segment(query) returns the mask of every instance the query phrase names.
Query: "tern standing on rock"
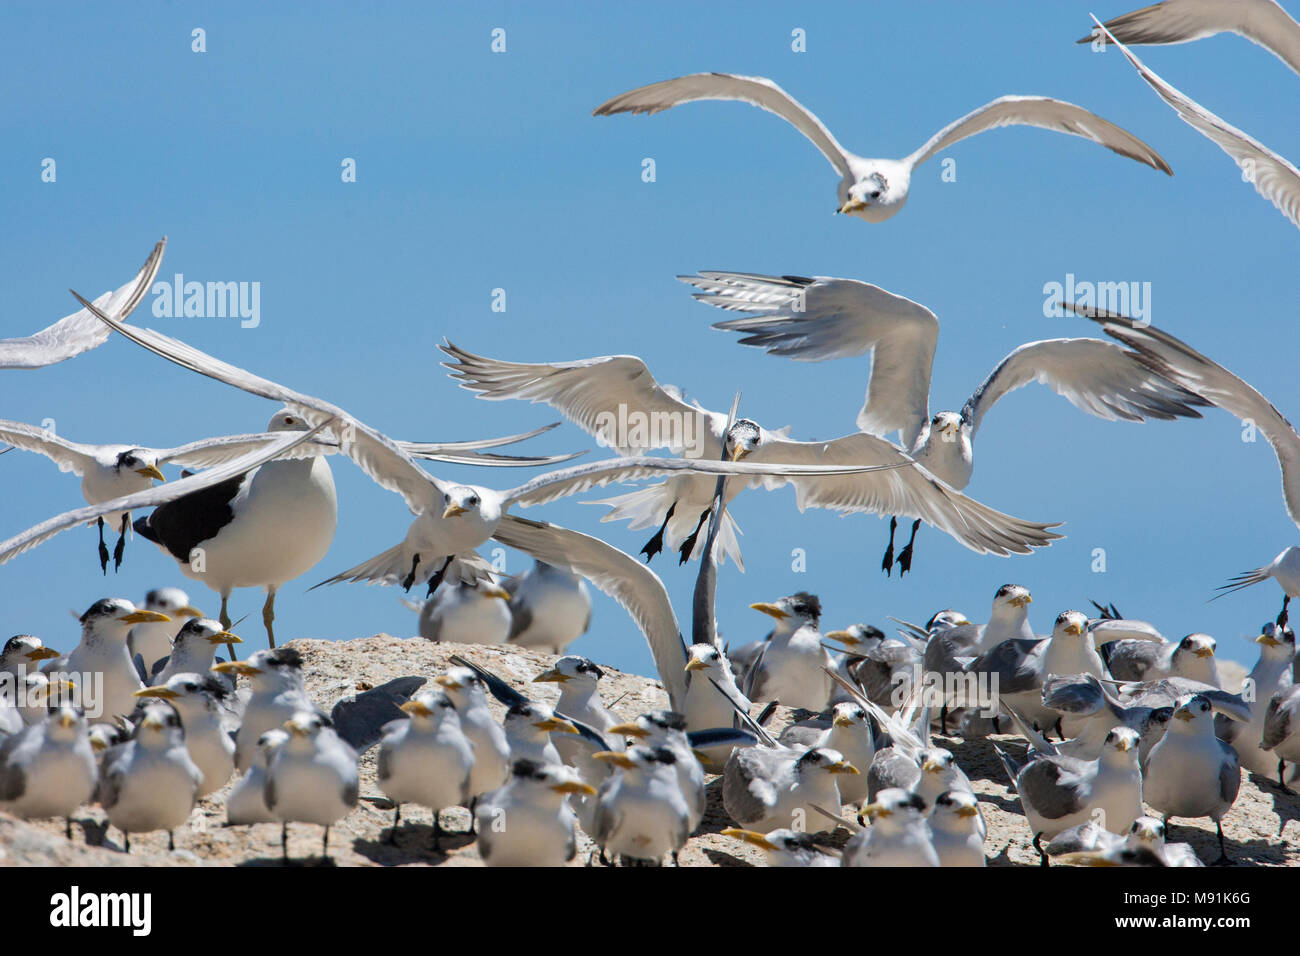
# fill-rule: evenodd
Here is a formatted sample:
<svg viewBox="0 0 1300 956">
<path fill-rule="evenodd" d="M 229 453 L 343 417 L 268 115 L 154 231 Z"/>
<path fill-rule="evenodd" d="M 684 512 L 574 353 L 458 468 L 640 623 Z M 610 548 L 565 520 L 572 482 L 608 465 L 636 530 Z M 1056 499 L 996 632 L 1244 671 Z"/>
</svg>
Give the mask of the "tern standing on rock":
<svg viewBox="0 0 1300 956">
<path fill-rule="evenodd" d="M 256 750 L 252 764 L 244 774 L 237 779 L 226 799 L 227 825 L 244 825 L 277 822 L 265 804 L 265 784 L 267 767 L 274 754 L 289 738 L 289 733 L 280 727 L 263 733 L 256 742 Z"/>
<path fill-rule="evenodd" d="M 426 691 L 400 706 L 409 719 L 391 722 L 385 729 L 378 756 L 378 781 L 381 789 L 396 804 L 389 842 L 396 843 L 402 803 L 413 803 L 431 808 L 433 815 L 433 845 L 436 850 L 441 840 L 440 811 L 448 807 L 469 805 L 471 772 L 474 762 L 474 748 L 462 731 L 460 719 L 450 699 L 441 692 Z"/>
<path fill-rule="evenodd" d="M 100 701 L 86 701 L 90 707 L 97 707 L 101 711 L 92 718 L 93 722 L 111 722 L 114 716 L 129 714 L 135 707 L 134 693 L 144 686 L 132 660 L 127 645 L 127 637 L 132 626 L 148 622 L 167 622 L 170 618 L 158 612 L 135 609 L 132 603 L 123 599 L 104 599 L 95 603 L 81 616 L 82 634 L 81 641 L 68 656 L 65 670 L 71 674 L 100 674 Z"/>
<path fill-rule="evenodd" d="M 830 655 L 823 645 L 819 625 L 822 604 L 815 596 L 803 591 L 773 603 L 756 603 L 750 607 L 774 618 L 777 622 L 760 653 L 746 672 L 741 688 L 752 702 L 778 701 L 785 706 L 821 712 L 826 707 L 830 697 L 832 682 L 825 669 L 831 666 Z"/>
<path fill-rule="evenodd" d="M 563 866 L 576 857 L 576 815 L 567 798 L 581 796 L 592 798 L 597 790 L 580 780 L 571 768 L 559 765 L 541 765 L 522 759 L 512 765 L 509 779 L 503 786 L 486 794 L 479 800 L 475 813 L 479 853 L 486 866 Z"/>
<path fill-rule="evenodd" d="M 670 854 L 676 864 L 678 853 L 689 837 L 691 812 L 678 780 L 675 755 L 669 749 L 635 746 L 626 751 L 604 751 L 593 756 L 616 766 L 616 772 L 602 784 L 597 795 L 593 838 L 600 847 L 602 863 L 609 856 L 618 857 L 622 863 L 651 861 L 657 865 L 665 854 Z"/>
<path fill-rule="evenodd" d="M 357 806 L 359 791 L 359 778 L 356 752 L 337 735 L 326 717 L 311 711 L 300 711 L 283 725 L 290 737 L 275 753 L 268 765 L 264 794 L 266 806 L 282 825 L 282 853 L 287 858 L 288 822 L 312 823 L 323 826 L 322 855 L 328 855 L 329 829 Z"/>
<path fill-rule="evenodd" d="M 925 815 L 927 808 L 925 801 L 916 794 L 897 788 L 887 788 L 879 793 L 873 802 L 863 808 L 862 814 L 870 818 L 871 825 L 853 836 L 844 847 L 843 865 L 847 867 L 938 867 L 940 863 L 930 826 Z"/>
<path fill-rule="evenodd" d="M 474 800 L 481 795 L 502 785 L 508 776 L 510 764 L 510 747 L 503 727 L 492 717 L 482 680 L 469 668 L 457 666 L 449 669 L 446 674 L 438 676 L 435 680 L 453 704 L 459 717 L 462 731 L 473 746 L 474 761 L 470 776 L 469 791 L 472 813 Z"/>
<path fill-rule="evenodd" d="M 230 693 L 225 684 L 213 675 L 200 676 L 196 673 L 179 673 L 169 678 L 167 683 L 135 691 L 138 698 L 166 700 L 175 708 L 182 721 L 186 749 L 204 776 L 196 796 L 201 799 L 223 787 L 234 772 L 235 743 L 229 731 L 235 719 L 229 703 Z"/>
<path fill-rule="evenodd" d="M 248 768 L 254 759 L 258 740 L 265 731 L 280 727 L 297 713 L 319 711 L 306 689 L 302 673 L 302 658 L 293 647 L 259 650 L 245 662 L 233 661 L 215 665 L 212 670 L 220 674 L 239 675 L 250 679 L 252 693 L 245 705 L 236 739 L 236 766 L 241 770 Z"/>
<path fill-rule="evenodd" d="M 88 725 L 78 709 L 65 705 L 47 715 L 41 723 L 30 726 L 0 743 L 0 811 L 26 819 L 65 817 L 65 835 L 71 839 L 71 815 L 77 807 L 90 801 L 95 791 L 98 767 L 88 734 Z"/>
</svg>

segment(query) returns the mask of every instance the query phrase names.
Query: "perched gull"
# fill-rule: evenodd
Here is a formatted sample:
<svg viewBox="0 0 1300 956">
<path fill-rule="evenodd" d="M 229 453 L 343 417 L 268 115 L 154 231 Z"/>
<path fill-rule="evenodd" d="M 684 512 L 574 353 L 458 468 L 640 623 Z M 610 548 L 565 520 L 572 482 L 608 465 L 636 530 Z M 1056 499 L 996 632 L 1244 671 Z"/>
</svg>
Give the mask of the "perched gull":
<svg viewBox="0 0 1300 956">
<path fill-rule="evenodd" d="M 773 603 L 763 602 L 752 604 L 751 608 L 774 618 L 776 622 L 762 649 L 745 673 L 740 689 L 753 702 L 778 701 L 786 706 L 820 712 L 828 706 L 832 682 L 824 670 L 831 665 L 830 655 L 823 645 L 819 625 L 821 605 L 817 597 L 806 592 L 799 592 Z"/>
<path fill-rule="evenodd" d="M 310 711 L 300 711 L 283 725 L 290 737 L 274 754 L 268 764 L 264 794 L 266 806 L 282 825 L 282 853 L 287 860 L 288 822 L 304 822 L 323 826 L 322 855 L 328 855 L 329 828 L 357 806 L 359 791 L 359 777 L 356 752 L 336 734 L 326 716 Z"/>
<path fill-rule="evenodd" d="M 1219 680 L 1214 661 L 1216 642 L 1209 634 L 1193 633 L 1178 641 L 1157 642 L 1134 640 L 1123 640 L 1112 643 L 1105 661 L 1111 676 L 1120 681 L 1142 681 L 1177 676 L 1219 686 Z"/>
<path fill-rule="evenodd" d="M 533 683 L 555 683 L 559 685 L 559 697 L 554 706 L 556 711 L 588 725 L 606 738 L 619 720 L 602 702 L 599 691 L 599 681 L 605 676 L 603 671 L 586 657 L 566 656 L 557 660 L 553 666 L 533 678 Z M 581 747 L 562 737 L 554 741 L 564 763 L 574 765 Z"/>
<path fill-rule="evenodd" d="M 687 680 L 682 707 L 682 713 L 688 730 L 700 730 L 735 726 L 740 713 L 749 714 L 751 701 L 740 691 L 725 652 L 710 643 L 696 643 L 687 648 L 688 660 L 685 666 Z M 700 760 L 714 772 L 719 772 L 730 756 L 731 748 L 704 749 L 700 754 Z"/>
<path fill-rule="evenodd" d="M 634 720 L 612 726 L 608 731 L 613 735 L 633 738 L 637 744 L 653 750 L 663 748 L 671 751 L 676 759 L 674 766 L 679 786 L 688 809 L 688 832 L 694 832 L 702 820 L 707 808 L 707 797 L 704 772 L 700 761 L 695 759 L 682 715 L 671 711 L 657 711 L 640 715 Z"/>
<path fill-rule="evenodd" d="M 20 338 L 0 339 L 0 369 L 34 369 L 58 363 L 101 345 L 111 333 L 89 310 L 83 308 L 31 336 Z M 159 267 L 167 241 L 165 236 L 153 249 L 139 273 L 129 282 L 113 292 L 105 293 L 94 300 L 94 304 L 108 314 L 120 319 L 128 317 L 150 289 Z"/>
<path fill-rule="evenodd" d="M 170 653 L 161 669 L 151 675 L 147 682 L 154 686 L 165 685 L 171 677 L 181 673 L 209 674 L 216 660 L 216 651 L 219 646 L 242 643 L 242 639 L 222 627 L 218 621 L 201 617 L 193 617 L 184 623 L 177 634 Z M 228 689 L 234 690 L 233 679 L 225 675 L 219 675 L 219 679 L 228 685 Z M 138 624 L 133 633 L 140 628 Z"/>
<path fill-rule="evenodd" d="M 380 788 L 396 805 L 389 841 L 396 843 L 402 803 L 413 803 L 431 808 L 433 814 L 433 847 L 438 850 L 442 833 L 440 811 L 451 806 L 468 806 L 470 801 L 470 778 L 474 760 L 474 747 L 463 732 L 455 706 L 445 694 L 437 691 L 425 691 L 401 706 L 409 719 L 394 721 L 387 725 L 378 753 L 377 778 Z"/>
<path fill-rule="evenodd" d="M 871 825 L 853 836 L 844 847 L 843 865 L 847 867 L 938 867 L 940 863 L 931 828 L 926 816 L 927 806 L 924 800 L 916 794 L 897 788 L 888 788 L 878 794 L 874 802 L 863 808 L 863 813 L 871 819 Z"/>
<path fill-rule="evenodd" d="M 829 726 L 824 728 L 814 725 L 792 724 L 783 730 L 777 742 L 792 749 L 825 748 L 839 752 L 844 759 L 856 767 L 871 767 L 875 754 L 874 738 L 868 713 L 862 706 L 852 701 L 845 701 L 833 705 Z M 841 804 L 859 805 L 867 801 L 867 774 L 843 775 L 837 781 Z"/>
<path fill-rule="evenodd" d="M 64 670 L 70 674 L 98 674 L 100 683 L 99 700 L 90 702 L 100 707 L 100 713 L 91 715 L 94 722 L 111 722 L 115 716 L 129 714 L 135 707 L 134 692 L 144 686 L 127 649 L 127 635 L 133 625 L 148 621 L 166 621 L 167 617 L 157 612 L 136 609 L 132 603 L 123 599 L 102 599 L 90 607 L 80 618 L 82 632 L 80 642 L 68 656 Z"/>
<path fill-rule="evenodd" d="M 768 866 L 782 868 L 809 867 L 840 867 L 842 857 L 834 848 L 821 845 L 809 833 L 783 828 L 764 833 L 732 827 L 721 830 L 721 835 L 740 840 L 764 851 Z"/>
<path fill-rule="evenodd" d="M 1128 44 L 1181 44 L 1228 32 L 1237 34 L 1266 49 L 1285 63 L 1296 73 L 1300 73 L 1300 25 L 1274 0 L 1165 0 L 1105 21 L 1103 25 L 1115 40 Z M 1076 42 L 1081 44 L 1094 42 L 1100 31 L 1095 28 L 1092 34 Z"/>
<path fill-rule="evenodd" d="M 503 586 L 510 592 L 509 603 L 511 618 L 508 642 L 517 646 L 541 648 L 556 654 L 563 654 L 567 646 L 587 631 L 591 618 L 591 600 L 586 585 L 577 575 L 536 560 L 534 566 L 518 578 L 504 582 Z"/>
<path fill-rule="evenodd" d="M 56 660 L 62 656 L 59 652 L 44 645 L 41 639 L 32 635 L 20 634 L 10 638 L 0 650 L 0 675 L 7 674 L 18 676 L 24 671 L 38 667 L 41 661 Z"/>
<path fill-rule="evenodd" d="M 252 763 L 244 774 L 237 779 L 226 798 L 227 825 L 244 825 L 275 822 L 275 818 L 266 806 L 264 797 L 266 770 L 270 760 L 274 754 L 289 738 L 288 732 L 280 728 L 275 728 L 264 733 L 258 738 Z"/>
<path fill-rule="evenodd" d="M 1114 43 L 1137 70 L 1142 79 L 1187 123 L 1225 152 L 1242 170 L 1242 179 L 1252 184 L 1258 193 L 1274 205 L 1293 224 L 1300 228 L 1300 171 L 1289 161 L 1244 132 L 1234 127 L 1169 84 L 1145 66 L 1138 58 L 1093 18 L 1109 43 Z"/>
<path fill-rule="evenodd" d="M 576 857 L 576 815 L 569 802 L 571 796 L 594 797 L 596 790 L 579 779 L 573 769 L 560 765 L 543 766 L 524 759 L 513 763 L 507 783 L 481 797 L 475 812 L 480 856 L 486 866 L 562 866 Z"/>
<path fill-rule="evenodd" d="M 434 679 L 453 704 L 460 719 L 461 730 L 472 745 L 474 758 L 469 780 L 468 791 L 473 812 L 473 801 L 480 796 L 503 785 L 508 778 L 510 762 L 510 748 L 504 731 L 491 714 L 482 679 L 469 667 L 455 666 Z"/>
<path fill-rule="evenodd" d="M 1260 748 L 1266 751 L 1271 751 L 1277 760 L 1278 787 L 1285 792 L 1290 790 L 1286 780 L 1287 762 L 1292 763 L 1293 778 L 1295 765 L 1300 762 L 1300 679 L 1300 662 L 1294 665 L 1292 684 L 1276 692 L 1269 701 L 1265 715 Z"/>
<path fill-rule="evenodd" d="M 1223 717 L 1216 722 L 1216 734 L 1236 750 L 1242 768 L 1267 777 L 1276 768 L 1276 756 L 1263 748 L 1263 733 L 1272 697 L 1292 684 L 1293 663 L 1296 657 L 1296 641 L 1294 632 L 1289 628 L 1280 628 L 1270 621 L 1255 640 L 1260 649 L 1260 657 L 1249 673 L 1243 688 L 1243 696 L 1249 704 L 1250 718 L 1246 723 Z"/>
<path fill-rule="evenodd" d="M 236 766 L 242 770 L 247 769 L 255 759 L 259 738 L 267 731 L 281 727 L 297 713 L 319 711 L 306 689 L 303 677 L 301 656 L 295 648 L 262 649 L 243 661 L 234 661 L 217 664 L 211 669 L 217 673 L 244 676 L 250 680 L 252 692 L 244 706 L 236 739 Z"/>
<path fill-rule="evenodd" d="M 173 587 L 151 589 L 144 598 L 143 609 L 158 612 L 167 616 L 169 620 L 165 622 L 147 622 L 139 624 L 132 628 L 128 636 L 128 647 L 133 659 L 138 655 L 141 659 L 144 676 L 147 682 L 154 673 L 156 663 L 172 655 L 172 645 L 178 633 L 187 621 L 205 617 L 200 610 L 191 605 L 189 597 L 183 590 Z M 212 663 L 210 659 L 204 666 L 182 668 L 204 673 Z"/>
<path fill-rule="evenodd" d="M 653 749 L 637 745 L 625 751 L 603 751 L 595 754 L 595 758 L 609 763 L 618 769 L 600 787 L 596 796 L 594 824 L 591 836 L 600 848 L 602 862 L 613 856 L 625 864 L 630 861 L 660 863 L 664 854 L 670 854 L 676 864 L 678 853 L 689 837 L 691 812 L 678 781 L 675 753 L 667 748 Z"/>
<path fill-rule="evenodd" d="M 994 100 L 941 129 L 915 152 L 898 160 L 865 158 L 844 150 L 820 120 L 769 79 L 705 72 L 644 86 L 620 95 L 596 108 L 594 116 L 628 113 L 654 113 L 682 103 L 701 100 L 739 100 L 774 113 L 794 126 L 821 151 L 841 177 L 837 192 L 839 212 L 856 216 L 869 222 L 883 222 L 899 212 L 908 199 L 911 176 L 917 166 L 960 141 L 983 131 L 1013 125 L 1035 126 L 1092 140 L 1119 154 L 1172 175 L 1169 166 L 1151 147 L 1121 128 L 1073 104 L 1046 97 L 1008 95 Z"/>
<path fill-rule="evenodd" d="M 933 843 L 939 859 L 939 865 L 947 867 L 982 867 L 987 865 L 983 847 L 985 834 L 980 826 L 980 814 L 974 793 L 958 790 L 948 790 L 937 797 L 928 817 Z"/>
<path fill-rule="evenodd" d="M 509 592 L 487 580 L 468 582 L 458 579 L 444 579 L 420 610 L 419 631 L 421 637 L 433 641 L 452 643 L 499 644 L 504 642 L 511 628 L 511 613 L 507 603 L 511 597 Z"/>
<path fill-rule="evenodd" d="M 1049 677 L 1042 685 L 1042 700 L 1045 707 L 1060 714 L 1065 725 L 1072 728 L 1073 738 L 1056 744 L 1057 751 L 1067 756 L 1084 760 L 1095 760 L 1100 754 L 1110 729 L 1121 724 L 1139 733 L 1139 759 L 1144 765 L 1151 748 L 1163 735 L 1173 711 L 1171 706 L 1127 703 L 1115 695 L 1108 686 L 1091 673 Z"/>
<path fill-rule="evenodd" d="M 173 830 L 187 821 L 195 805 L 203 774 L 186 750 L 185 735 L 178 712 L 170 705 L 159 701 L 146 705 L 143 719 L 135 728 L 130 741 L 105 757 L 98 793 L 99 802 L 106 811 L 109 823 L 123 831 L 125 852 L 130 853 L 130 834 L 164 829 L 168 831 L 168 849 L 174 849 Z"/>
<path fill-rule="evenodd" d="M 1300 435 L 1274 405 L 1245 381 L 1174 336 L 1152 325 L 1111 312 L 1106 312 L 1062 302 L 1064 307 L 1101 325 L 1108 335 L 1149 358 L 1182 384 L 1259 431 L 1274 450 L 1281 470 L 1283 496 L 1288 515 L 1300 528 Z M 1281 553 L 1271 565 L 1239 576 L 1222 589 L 1227 593 L 1274 577 L 1287 593 L 1278 624 L 1285 625 L 1286 603 L 1300 557 L 1289 550 Z"/>
<path fill-rule="evenodd" d="M 841 806 L 837 782 L 838 775 L 859 773 L 858 769 L 846 761 L 839 752 L 825 748 L 813 748 L 802 752 L 789 748 L 751 747 L 736 749 L 723 771 L 723 798 L 725 809 L 734 821 L 747 829 L 765 833 L 779 828 L 814 829 L 813 822 L 821 819 L 814 809 L 815 805 L 835 810 Z"/>
<path fill-rule="evenodd" d="M 400 446 L 335 405 L 295 391 L 221 361 L 175 339 L 114 321 L 91 307 L 102 320 L 139 345 L 179 365 L 238 388 L 288 405 L 290 414 L 320 426 L 330 420 L 340 437 L 340 449 L 356 462 L 376 483 L 401 495 L 415 517 L 402 541 L 372 559 L 327 579 L 323 584 L 344 581 L 401 582 L 407 590 L 418 580 L 436 588 L 458 558 L 460 577 L 482 577 L 482 561 L 472 552 L 491 538 L 545 560 L 545 556 L 513 542 L 512 527 L 524 521 L 506 512 L 513 506 L 530 507 L 615 481 L 639 480 L 664 474 L 740 475 L 751 480 L 812 475 L 844 477 L 877 470 L 892 471 L 900 466 L 900 461 L 843 464 L 799 463 L 795 464 L 673 459 L 639 456 L 594 463 L 543 473 L 523 485 L 503 491 L 440 481 L 418 466 Z M 273 611 L 274 590 L 268 590 L 268 602 L 263 615 L 269 629 Z"/>
<path fill-rule="evenodd" d="M 830 441 L 794 441 L 749 419 L 730 420 L 726 414 L 686 403 L 675 388 L 658 384 L 640 357 L 620 355 L 557 363 L 515 363 L 483 357 L 446 342 L 441 348 L 454 360 L 446 364 L 463 387 L 488 400 L 522 399 L 550 405 L 602 443 L 627 456 L 639 456 L 657 447 L 699 455 L 698 461 L 726 458 L 757 463 L 865 465 L 875 469 L 869 474 L 791 477 L 800 511 L 812 506 L 847 513 L 907 514 L 937 527 L 978 553 L 1028 553 L 1058 537 L 1050 527 L 1005 515 L 948 488 L 917 465 L 896 445 L 862 431 Z M 701 529 L 712 508 L 716 482 L 712 476 L 680 475 L 644 489 L 600 502 L 612 508 L 601 520 L 630 520 L 632 529 L 659 527 L 642 552 L 651 558 L 667 545 L 680 553 L 683 561 L 702 553 Z M 761 478 L 728 480 L 723 498 L 728 505 L 746 487 L 775 488 L 787 483 L 771 475 Z M 727 514 L 719 533 L 721 552 L 741 564 L 736 524 Z M 637 429 L 635 421 L 661 424 Z"/>
<path fill-rule="evenodd" d="M 196 795 L 199 800 L 222 788 L 234 772 L 235 742 L 230 732 L 234 717 L 231 707 L 231 695 L 225 684 L 212 675 L 202 676 L 196 673 L 177 673 L 161 685 L 141 689 L 135 692 L 136 697 L 147 700 L 161 698 L 171 704 L 179 715 L 184 729 L 186 750 L 203 775 Z"/>
<path fill-rule="evenodd" d="M 695 299 L 723 310 L 745 313 L 745 317 L 714 323 L 716 329 L 745 333 L 740 342 L 795 361 L 814 362 L 872 354 L 872 365 L 863 406 L 856 417 L 859 431 L 883 438 L 898 430 L 902 449 L 933 475 L 958 492 L 969 484 L 973 471 L 973 441 L 986 413 L 1005 395 L 1032 382 L 1044 383 L 1079 409 L 1104 420 L 1147 421 L 1201 416 L 1195 408 L 1208 402 L 1167 379 L 1132 352 L 1104 339 L 1060 338 L 1025 343 L 1004 357 L 968 398 L 960 411 L 930 412 L 931 377 L 939 329 L 938 318 L 924 306 L 864 281 L 827 277 L 770 276 L 729 272 L 706 271 L 677 278 L 697 289 Z M 901 575 L 909 569 L 918 522 L 912 527 L 912 538 L 897 558 Z M 881 566 L 887 573 L 894 562 L 892 521 L 890 543 Z"/>
<path fill-rule="evenodd" d="M 95 791 L 98 772 L 97 762 L 89 740 L 85 718 L 79 710 L 64 704 L 48 714 L 42 722 L 30 726 L 0 742 L 0 810 L 24 819 L 65 817 L 65 835 L 71 839 L 71 815 L 76 808 L 90 800 Z"/>
<path fill-rule="evenodd" d="M 1204 867 L 1189 843 L 1165 843 L 1166 827 L 1162 821 L 1153 817 L 1144 816 L 1137 819 L 1126 836 L 1120 836 L 1101 829 L 1094 824 L 1087 824 L 1077 830 L 1092 829 L 1085 837 L 1068 844 L 1063 840 L 1058 846 L 1059 861 L 1071 865 L 1102 866 L 1145 865 L 1176 867 Z"/>
<path fill-rule="evenodd" d="M 1221 853 L 1218 863 L 1229 862 L 1222 827 L 1222 819 L 1236 800 L 1241 782 L 1240 764 L 1235 749 L 1215 736 L 1214 707 L 1206 696 L 1195 694 L 1181 698 L 1164 736 L 1150 751 L 1142 791 L 1148 804 L 1163 814 L 1166 824 L 1170 817 L 1208 817 L 1216 823 Z"/>
</svg>

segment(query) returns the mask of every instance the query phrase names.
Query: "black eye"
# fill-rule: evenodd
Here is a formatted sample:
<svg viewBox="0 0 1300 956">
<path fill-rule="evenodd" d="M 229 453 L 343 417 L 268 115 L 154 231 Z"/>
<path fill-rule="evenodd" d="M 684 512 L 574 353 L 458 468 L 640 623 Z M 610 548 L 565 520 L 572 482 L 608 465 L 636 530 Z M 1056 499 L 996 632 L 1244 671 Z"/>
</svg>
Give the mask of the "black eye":
<svg viewBox="0 0 1300 956">
<path fill-rule="evenodd" d="M 874 199 L 878 199 L 881 194 L 879 190 L 875 190 L 870 193 L 870 198 Z"/>
</svg>

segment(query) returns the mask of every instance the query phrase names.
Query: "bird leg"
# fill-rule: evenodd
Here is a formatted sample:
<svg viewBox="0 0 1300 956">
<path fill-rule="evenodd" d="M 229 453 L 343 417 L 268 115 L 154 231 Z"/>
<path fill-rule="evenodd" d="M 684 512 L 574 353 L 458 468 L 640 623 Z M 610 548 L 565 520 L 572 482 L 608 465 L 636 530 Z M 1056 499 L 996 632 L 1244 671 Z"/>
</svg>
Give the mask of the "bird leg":
<svg viewBox="0 0 1300 956">
<path fill-rule="evenodd" d="M 1285 780 L 1286 766 L 1286 761 L 1279 758 L 1277 770 L 1279 784 L 1278 789 L 1283 793 L 1290 795 L 1296 795 L 1296 791 L 1289 787 Z"/>
<path fill-rule="evenodd" d="M 469 808 L 470 820 L 470 828 L 468 832 L 472 836 L 476 834 L 476 819 L 475 812 L 478 796 L 471 797 Z"/>
<path fill-rule="evenodd" d="M 1225 838 L 1223 833 L 1221 819 L 1216 822 L 1217 834 L 1221 852 L 1220 857 L 1210 865 L 1214 866 L 1230 866 L 1233 862 L 1226 852 Z"/>
<path fill-rule="evenodd" d="M 1032 845 L 1040 857 L 1040 867 L 1049 867 L 1050 865 L 1048 857 L 1041 845 L 1042 832 L 1037 832 L 1032 841 Z"/>
<path fill-rule="evenodd" d="M 947 726 L 948 708 L 947 704 L 945 702 L 941 707 L 940 711 L 941 729 L 941 736 L 948 736 Z"/>
<path fill-rule="evenodd" d="M 396 802 L 395 809 L 395 814 L 392 826 L 390 830 L 388 842 L 392 845 L 396 845 L 397 841 L 396 834 L 401 818 L 401 806 L 400 802 Z"/>
<path fill-rule="evenodd" d="M 97 520 L 99 536 L 98 553 L 102 572 L 106 576 L 107 565 L 109 558 L 109 552 L 104 540 L 104 522 L 101 515 Z"/>
<path fill-rule="evenodd" d="M 1289 602 L 1291 598 L 1290 595 L 1284 595 L 1284 599 L 1282 608 L 1276 620 L 1276 625 L 1280 628 L 1286 628 L 1289 619 L 1288 612 Z"/>
<path fill-rule="evenodd" d="M 287 850 L 287 822 L 282 822 L 282 837 L 281 841 L 282 851 L 282 859 L 287 862 L 289 858 Z"/>
<path fill-rule="evenodd" d="M 1063 718 L 1058 717 L 1057 721 L 1055 722 L 1054 729 L 1057 734 L 1059 740 L 1064 741 L 1066 737 L 1063 731 Z"/>
<path fill-rule="evenodd" d="M 440 852 L 441 848 L 441 842 L 442 830 L 440 824 L 440 811 L 435 809 L 433 823 L 433 848 L 435 852 Z"/>
<path fill-rule="evenodd" d="M 638 553 L 645 555 L 647 565 L 654 556 L 662 552 L 664 544 L 664 536 L 667 526 L 675 511 L 676 503 L 675 500 L 668 510 L 659 529 Z"/>
<path fill-rule="evenodd" d="M 711 515 L 712 505 L 704 510 L 701 514 L 695 530 L 683 541 L 679 549 L 679 565 L 685 564 L 690 559 L 700 532 L 705 523 Z"/>
<path fill-rule="evenodd" d="M 119 536 L 114 548 L 113 555 L 115 574 L 119 570 L 124 552 L 125 538 L 128 529 L 129 515 L 123 514 L 119 530 Z"/>
<path fill-rule="evenodd" d="M 328 845 L 330 828 L 327 824 L 324 829 L 322 845 L 322 859 L 328 859 Z"/>
<path fill-rule="evenodd" d="M 228 614 L 228 594 L 222 594 L 221 599 L 221 604 L 219 616 L 219 620 L 223 628 L 228 630 L 232 624 Z"/>
<path fill-rule="evenodd" d="M 169 851 L 175 851 L 174 838 L 174 831 L 168 829 L 169 845 Z"/>
<path fill-rule="evenodd" d="M 274 614 L 274 602 L 276 591 L 275 587 L 269 587 L 267 593 L 267 599 L 264 605 L 262 613 L 263 622 L 267 633 L 270 648 L 276 648 L 273 628 Z M 228 644 L 227 646 L 233 655 L 233 645 Z"/>
<path fill-rule="evenodd" d="M 431 576 L 428 582 L 428 595 L 432 595 L 442 582 L 447 571 L 455 556 L 453 555 L 446 559 L 440 569 Z"/>
<path fill-rule="evenodd" d="M 908 543 L 900 553 L 898 557 L 898 564 L 900 572 L 900 578 L 910 570 L 913 553 L 913 546 L 918 529 L 921 522 L 919 518 L 913 521 L 911 535 Z"/>
<path fill-rule="evenodd" d="M 894 560 L 894 538 L 897 526 L 897 522 L 896 517 L 891 517 L 890 526 L 890 534 L 889 543 L 883 557 L 881 567 L 888 577 L 891 573 Z"/>
<path fill-rule="evenodd" d="M 123 830 L 124 842 L 124 852 L 129 855 L 131 851 L 130 846 L 130 839 L 129 832 Z"/>
<path fill-rule="evenodd" d="M 72 822 L 71 817 L 65 817 L 65 839 L 72 840 Z"/>
<path fill-rule="evenodd" d="M 413 557 L 410 570 L 408 574 L 403 580 L 402 584 L 404 591 L 408 592 L 414 583 L 416 572 L 420 560 L 420 556 L 417 552 Z"/>
</svg>

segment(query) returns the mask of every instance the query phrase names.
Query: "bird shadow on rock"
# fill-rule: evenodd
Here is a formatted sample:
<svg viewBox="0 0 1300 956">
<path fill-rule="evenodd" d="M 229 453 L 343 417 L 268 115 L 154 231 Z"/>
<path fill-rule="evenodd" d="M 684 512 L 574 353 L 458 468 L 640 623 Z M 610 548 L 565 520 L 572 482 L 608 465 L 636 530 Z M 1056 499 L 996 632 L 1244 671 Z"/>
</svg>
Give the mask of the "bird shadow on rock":
<svg viewBox="0 0 1300 956">
<path fill-rule="evenodd" d="M 714 848 L 706 848 L 702 851 L 712 865 L 722 867 L 740 867 L 753 868 L 754 864 L 742 858 Z"/>
<path fill-rule="evenodd" d="M 1260 790 L 1261 794 L 1272 798 L 1274 813 L 1279 817 L 1278 832 L 1280 838 L 1288 822 L 1300 820 L 1300 794 L 1284 792 L 1279 786 L 1275 777 L 1268 777 L 1259 774 L 1251 773 L 1249 777 L 1252 783 Z"/>
<path fill-rule="evenodd" d="M 97 821 L 89 818 L 73 821 L 81 825 L 84 841 L 87 846 L 101 847 L 107 849 L 121 849 L 121 847 L 108 841 L 109 823 L 102 821 Z"/>
<path fill-rule="evenodd" d="M 251 858 L 240 861 L 235 866 L 242 867 L 273 867 L 302 868 L 339 867 L 337 861 L 331 856 L 323 856 L 293 857 L 286 859 L 279 855 L 271 855 Z"/>
<path fill-rule="evenodd" d="M 1189 844 L 1203 863 L 1211 864 L 1220 857 L 1218 838 L 1214 830 L 1186 824 L 1180 824 L 1178 818 L 1172 818 L 1166 822 L 1166 841 L 1170 843 L 1184 842 Z M 1278 864 L 1285 862 L 1285 846 L 1279 843 L 1261 839 L 1241 841 L 1225 835 L 1225 843 L 1230 863 L 1236 865 L 1267 863 Z"/>
<path fill-rule="evenodd" d="M 446 861 L 451 851 L 460 849 L 475 842 L 476 836 L 467 832 L 443 832 L 437 850 L 433 844 L 433 829 L 431 825 L 416 823 L 402 823 L 393 835 L 392 827 L 384 827 L 381 838 L 376 840 L 360 838 L 354 840 L 352 846 L 356 853 L 382 866 L 392 866 L 416 863 L 436 865 Z"/>
</svg>

